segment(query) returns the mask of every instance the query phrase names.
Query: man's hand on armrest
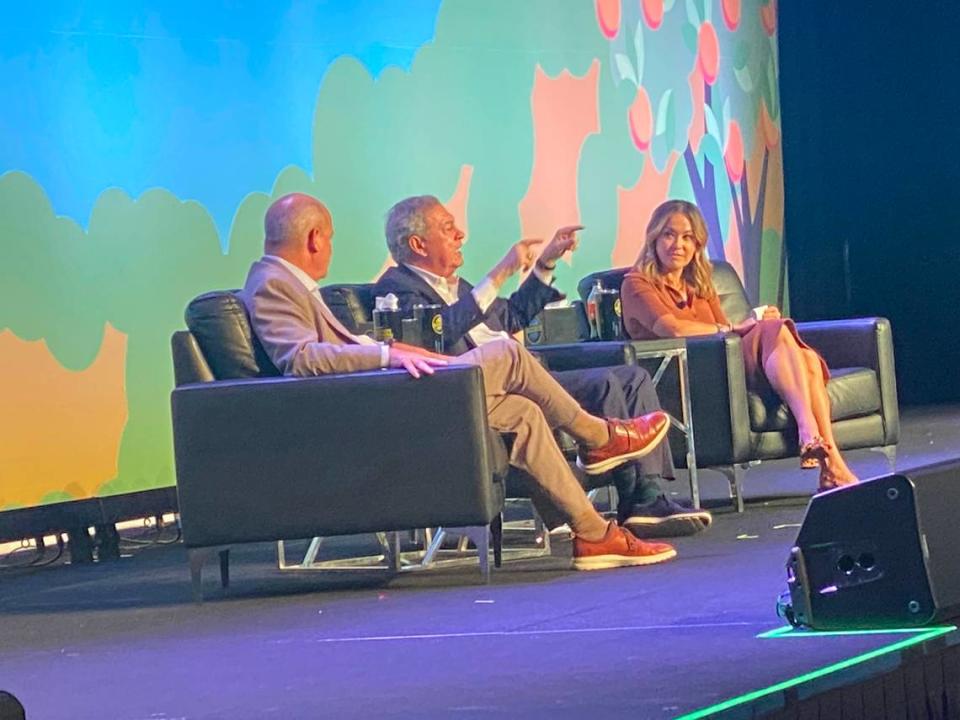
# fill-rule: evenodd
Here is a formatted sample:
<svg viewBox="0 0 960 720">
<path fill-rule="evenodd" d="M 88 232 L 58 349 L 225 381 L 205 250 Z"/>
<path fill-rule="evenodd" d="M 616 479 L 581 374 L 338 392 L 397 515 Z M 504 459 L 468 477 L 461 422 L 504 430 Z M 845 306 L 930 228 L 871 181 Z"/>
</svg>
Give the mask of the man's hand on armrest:
<svg viewBox="0 0 960 720">
<path fill-rule="evenodd" d="M 402 368 L 415 378 L 420 378 L 421 373 L 432 375 L 435 367 L 442 367 L 448 365 L 448 360 L 444 357 L 430 351 L 401 343 L 395 343 L 389 347 L 389 359 L 388 368 Z"/>
</svg>

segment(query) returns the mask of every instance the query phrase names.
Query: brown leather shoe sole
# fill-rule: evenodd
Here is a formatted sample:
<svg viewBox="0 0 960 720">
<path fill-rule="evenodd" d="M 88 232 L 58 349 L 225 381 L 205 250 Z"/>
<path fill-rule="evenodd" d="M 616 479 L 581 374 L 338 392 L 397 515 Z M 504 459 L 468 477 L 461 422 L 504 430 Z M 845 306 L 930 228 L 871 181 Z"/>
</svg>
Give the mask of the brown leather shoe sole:
<svg viewBox="0 0 960 720">
<path fill-rule="evenodd" d="M 654 554 L 642 556 L 631 556 L 614 554 L 579 557 L 573 558 L 573 569 L 586 571 L 655 564 L 669 560 L 677 556 L 675 548 L 670 548 L 670 550 Z"/>
</svg>

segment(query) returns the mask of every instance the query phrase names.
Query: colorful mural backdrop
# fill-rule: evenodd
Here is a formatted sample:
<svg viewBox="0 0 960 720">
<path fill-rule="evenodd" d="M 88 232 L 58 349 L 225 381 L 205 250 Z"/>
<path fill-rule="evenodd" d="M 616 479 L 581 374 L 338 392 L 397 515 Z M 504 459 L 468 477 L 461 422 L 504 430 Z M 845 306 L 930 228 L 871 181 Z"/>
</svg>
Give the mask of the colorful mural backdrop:
<svg viewBox="0 0 960 720">
<path fill-rule="evenodd" d="M 373 280 L 389 262 L 382 234 L 383 213 L 406 194 L 433 193 L 447 201 L 469 234 L 464 275 L 480 278 L 516 238 L 549 235 L 559 224 L 584 223 L 581 246 L 557 280 L 568 293 L 586 272 L 634 261 L 651 208 L 670 196 L 696 200 L 709 219 L 711 255 L 734 263 L 757 302 L 775 302 L 782 293 L 782 174 L 777 73 L 776 9 L 774 0 L 437 0 L 182 4 L 142 0 L 123 4 L 42 4 L 17 6 L 0 32 L 0 88 L 9 101 L 0 112 L 0 418 L 0 510 L 174 484 L 168 396 L 173 384 L 169 340 L 189 299 L 205 290 L 240 286 L 249 263 L 260 254 L 262 214 L 272 199 L 294 190 L 313 193 L 329 205 L 337 227 L 331 282 Z"/>
</svg>

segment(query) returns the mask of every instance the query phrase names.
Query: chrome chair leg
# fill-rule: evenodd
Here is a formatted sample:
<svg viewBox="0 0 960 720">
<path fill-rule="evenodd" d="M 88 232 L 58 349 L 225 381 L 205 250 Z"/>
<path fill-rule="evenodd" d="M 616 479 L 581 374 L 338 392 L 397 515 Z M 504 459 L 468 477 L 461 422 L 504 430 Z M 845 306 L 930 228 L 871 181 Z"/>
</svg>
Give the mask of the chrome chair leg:
<svg viewBox="0 0 960 720">
<path fill-rule="evenodd" d="M 888 472 L 892 474 L 896 471 L 897 445 L 887 445 L 885 446 L 880 446 L 872 449 L 877 451 L 883 454 L 887 460 Z"/>
<path fill-rule="evenodd" d="M 729 486 L 730 497 L 733 502 L 736 512 L 741 513 L 744 511 L 743 487 L 743 481 L 746 471 L 749 467 L 749 463 L 737 463 L 739 464 L 718 466 L 714 468 L 723 474 L 727 479 Z"/>
</svg>

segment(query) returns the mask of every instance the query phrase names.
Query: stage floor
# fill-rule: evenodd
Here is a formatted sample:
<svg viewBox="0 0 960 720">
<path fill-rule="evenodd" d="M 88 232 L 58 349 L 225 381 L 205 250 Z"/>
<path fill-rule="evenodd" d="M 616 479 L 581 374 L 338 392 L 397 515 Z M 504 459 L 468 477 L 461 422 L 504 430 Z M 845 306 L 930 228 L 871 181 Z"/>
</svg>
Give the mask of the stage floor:
<svg viewBox="0 0 960 720">
<path fill-rule="evenodd" d="M 0 571 L 0 687 L 20 697 L 30 718 L 426 718 L 589 717 L 671 718 L 686 715 L 869 653 L 917 641 L 916 633 L 766 638 L 756 636 L 783 626 L 775 612 L 776 597 L 785 585 L 784 563 L 804 513 L 804 503 L 780 501 L 751 507 L 743 514 L 719 513 L 708 534 L 678 541 L 679 559 L 659 566 L 590 573 L 569 571 L 569 542 L 557 542 L 551 558 L 509 563 L 482 586 L 475 566 L 407 574 L 387 584 L 278 573 L 271 545 L 255 545 L 234 552 L 231 589 L 221 592 L 210 569 L 204 605 L 192 605 L 184 549 L 178 545 L 137 547 L 120 561 L 90 566 L 64 566 Z M 904 467 L 923 463 L 924 452 L 945 454 L 960 449 L 957 408 L 905 414 Z M 898 651 L 879 655 L 799 686 L 799 694 L 854 681 L 900 661 Z M 808 474 L 767 464 L 748 475 L 748 490 L 768 495 L 777 482 L 814 482 Z M 875 461 L 868 453 L 852 455 L 856 471 Z M 751 716 L 746 704 L 726 709 L 725 716 Z M 767 696 L 766 705 L 774 710 L 784 698 L 779 690 Z M 929 643 L 955 642 L 953 632 Z"/>
</svg>

